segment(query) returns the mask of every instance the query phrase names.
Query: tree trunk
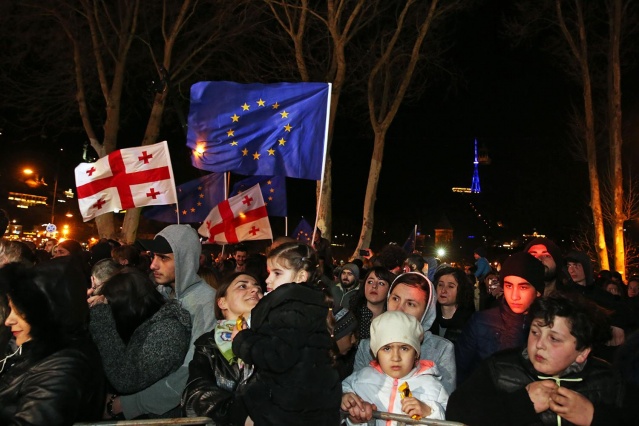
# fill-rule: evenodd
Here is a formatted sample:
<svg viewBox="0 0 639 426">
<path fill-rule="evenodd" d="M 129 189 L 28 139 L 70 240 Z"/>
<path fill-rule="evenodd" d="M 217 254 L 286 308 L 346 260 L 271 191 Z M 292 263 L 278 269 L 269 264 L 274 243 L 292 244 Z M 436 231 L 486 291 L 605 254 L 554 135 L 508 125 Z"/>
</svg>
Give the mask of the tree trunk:
<svg viewBox="0 0 639 426">
<path fill-rule="evenodd" d="M 613 214 L 613 237 L 614 267 L 624 278 L 625 270 L 624 222 L 626 218 L 623 206 L 623 176 L 621 155 L 622 143 L 621 125 L 622 123 L 620 73 L 620 48 L 622 9 L 622 0 L 611 0 L 609 7 L 609 38 L 608 71 L 608 107 L 610 152 L 612 175 L 614 213 Z"/>
<path fill-rule="evenodd" d="M 359 250 L 369 248 L 371 242 L 374 223 L 374 211 L 377 191 L 382 165 L 386 133 L 387 129 L 385 128 L 375 132 L 374 147 L 370 165 L 365 197 L 364 203 L 362 227 L 358 244 L 351 258 L 359 257 Z"/>
</svg>

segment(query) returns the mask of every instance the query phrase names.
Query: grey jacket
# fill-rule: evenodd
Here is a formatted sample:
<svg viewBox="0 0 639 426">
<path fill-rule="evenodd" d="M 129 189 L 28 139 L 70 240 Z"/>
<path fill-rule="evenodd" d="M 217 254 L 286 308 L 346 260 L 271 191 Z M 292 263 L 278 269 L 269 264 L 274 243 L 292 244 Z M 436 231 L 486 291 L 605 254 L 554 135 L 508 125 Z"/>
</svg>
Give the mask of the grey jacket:
<svg viewBox="0 0 639 426">
<path fill-rule="evenodd" d="M 106 375 L 110 383 L 118 393 L 128 394 L 142 390 L 174 371 L 181 365 L 189 347 L 191 334 L 190 317 L 188 312 L 179 306 L 178 301 L 169 301 L 134 331 L 128 343 L 124 342 L 117 331 L 115 322 L 109 305 L 98 305 L 91 309 L 90 331 L 94 341 L 98 347 Z"/>
<path fill-rule="evenodd" d="M 215 290 L 202 280 L 197 274 L 201 245 L 196 231 L 188 225 L 170 225 L 156 235 L 164 237 L 172 247 L 175 259 L 175 297 L 190 314 L 192 327 L 189 349 L 182 364 L 177 370 L 145 389 L 134 394 L 121 397 L 121 404 L 126 418 L 131 419 L 147 413 L 161 415 L 179 406 L 182 394 L 188 378 L 188 366 L 194 354 L 194 343 L 197 338 L 214 327 L 215 321 L 214 308 Z"/>
<path fill-rule="evenodd" d="M 424 339 L 421 346 L 421 359 L 433 361 L 437 367 L 441 375 L 440 379 L 445 390 L 450 394 L 455 390 L 456 384 L 456 368 L 454 346 L 450 341 L 444 338 L 433 334 L 429 331 L 425 331 L 424 335 Z M 370 348 L 370 339 L 362 339 L 359 344 L 356 355 L 354 365 L 354 371 L 357 371 L 369 365 L 374 358 Z M 433 323 L 436 317 L 436 293 L 432 282 L 428 280 L 430 291 L 426 309 L 421 321 L 424 330 L 429 330 Z M 393 285 L 389 290 L 389 296 L 392 291 Z"/>
</svg>

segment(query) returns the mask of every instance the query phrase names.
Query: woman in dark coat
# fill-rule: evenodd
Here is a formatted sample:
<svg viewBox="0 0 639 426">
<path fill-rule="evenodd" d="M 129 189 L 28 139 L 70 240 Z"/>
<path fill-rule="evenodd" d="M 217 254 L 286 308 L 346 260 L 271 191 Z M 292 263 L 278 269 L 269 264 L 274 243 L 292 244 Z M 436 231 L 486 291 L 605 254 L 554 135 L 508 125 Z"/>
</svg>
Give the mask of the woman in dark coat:
<svg viewBox="0 0 639 426">
<path fill-rule="evenodd" d="M 244 426 L 248 416 L 247 409 L 239 396 L 251 377 L 253 369 L 235 356 L 231 349 L 232 342 L 231 338 L 232 332 L 236 328 L 238 317 L 249 318 L 251 311 L 263 296 L 260 285 L 253 275 L 243 272 L 237 272 L 225 276 L 217 291 L 215 301 L 215 315 L 218 320 L 214 329 L 200 336 L 195 343 L 196 348 L 193 359 L 189 365 L 189 376 L 182 400 L 183 413 L 189 417 L 205 416 L 212 418 L 216 425 L 225 426 Z"/>
<path fill-rule="evenodd" d="M 88 307 L 86 301 L 86 291 L 81 270 L 72 257 L 64 257 L 42 263 L 31 269 L 23 269 L 13 263 L 0 269 L 0 284 L 8 299 L 10 312 L 5 321 L 5 325 L 10 328 L 15 339 L 5 357 L 0 360 L 0 425 L 67 425 L 79 421 L 94 421 L 102 418 L 105 398 L 105 382 L 99 355 L 87 331 Z"/>
<path fill-rule="evenodd" d="M 455 343 L 464 326 L 474 312 L 474 289 L 467 276 L 461 269 L 450 267 L 443 267 L 438 269 L 434 277 L 434 283 L 437 291 L 436 318 L 430 329 L 432 333 L 445 338 Z"/>
</svg>

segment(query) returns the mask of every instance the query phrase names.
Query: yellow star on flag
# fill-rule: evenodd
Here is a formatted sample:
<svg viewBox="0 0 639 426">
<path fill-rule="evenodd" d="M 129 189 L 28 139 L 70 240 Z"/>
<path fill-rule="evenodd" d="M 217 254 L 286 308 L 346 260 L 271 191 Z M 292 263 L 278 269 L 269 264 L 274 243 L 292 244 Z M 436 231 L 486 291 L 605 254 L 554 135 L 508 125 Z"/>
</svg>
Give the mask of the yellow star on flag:
<svg viewBox="0 0 639 426">
<path fill-rule="evenodd" d="M 200 195 L 199 193 L 199 198 L 204 198 L 205 197 L 203 193 L 201 193 Z"/>
<path fill-rule="evenodd" d="M 198 186 L 197 190 L 198 188 L 198 191 L 200 191 L 202 190 L 202 186 Z"/>
<path fill-rule="evenodd" d="M 276 151 L 272 148 L 271 148 L 267 150 L 269 155 L 270 156 L 274 156 L 275 152 Z"/>
<path fill-rule="evenodd" d="M 277 102 L 273 104 L 272 107 L 273 109 L 277 109 L 279 108 L 279 104 Z"/>
<path fill-rule="evenodd" d="M 191 212 L 195 212 L 197 210 L 195 208 L 191 208 L 190 210 Z"/>
<path fill-rule="evenodd" d="M 203 205 L 202 204 L 201 202 L 197 202 L 197 205 L 198 207 Z"/>
<path fill-rule="evenodd" d="M 257 152 L 256 151 L 253 155 L 254 160 L 259 160 L 259 159 L 261 155 L 262 154 L 260 154 Z"/>
<path fill-rule="evenodd" d="M 238 142 L 237 141 L 233 141 L 229 144 L 232 146 L 238 146 Z"/>
<path fill-rule="evenodd" d="M 272 201 L 273 199 L 272 195 L 271 197 L 270 195 L 268 198 L 269 201 Z"/>
<path fill-rule="evenodd" d="M 284 111 L 279 114 L 283 117 L 281 118 L 288 118 L 289 113 L 284 110 Z"/>
<path fill-rule="evenodd" d="M 270 181 L 269 179 L 267 182 L 268 185 L 271 185 L 272 183 L 271 179 Z"/>
<path fill-rule="evenodd" d="M 278 141 L 280 146 L 284 146 L 286 142 L 287 141 L 283 138 L 282 138 Z"/>
<path fill-rule="evenodd" d="M 250 108 L 250 107 L 246 102 L 245 104 L 241 106 L 244 111 L 248 111 Z"/>
<path fill-rule="evenodd" d="M 258 106 L 260 107 L 264 107 L 265 105 L 265 101 L 260 98 L 257 102 Z"/>
<path fill-rule="evenodd" d="M 269 191 L 270 193 L 274 193 L 275 191 L 274 187 L 273 189 L 272 187 Z"/>
<path fill-rule="evenodd" d="M 227 136 L 230 137 L 234 136 L 234 130 L 232 129 L 228 131 L 227 132 Z"/>
<path fill-rule="evenodd" d="M 245 148 L 242 150 L 243 156 L 247 156 L 248 154 L 248 150 Z"/>
<path fill-rule="evenodd" d="M 285 131 L 290 132 L 292 128 L 293 127 L 289 124 L 291 123 L 287 124 L 288 125 L 284 126 Z"/>
<path fill-rule="evenodd" d="M 233 114 L 235 115 L 231 116 L 232 120 L 232 122 L 239 122 L 239 118 L 240 118 L 237 114 Z"/>
<path fill-rule="evenodd" d="M 186 209 L 185 211 L 184 209 L 182 212 L 183 215 L 186 215 L 187 213 Z"/>
</svg>

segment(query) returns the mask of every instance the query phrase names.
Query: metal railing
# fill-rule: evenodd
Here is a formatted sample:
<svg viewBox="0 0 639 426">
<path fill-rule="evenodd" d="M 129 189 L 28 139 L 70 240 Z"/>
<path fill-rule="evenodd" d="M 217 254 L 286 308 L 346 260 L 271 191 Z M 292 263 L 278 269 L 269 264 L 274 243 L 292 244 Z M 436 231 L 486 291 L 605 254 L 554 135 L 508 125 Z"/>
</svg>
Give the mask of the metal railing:
<svg viewBox="0 0 639 426">
<path fill-rule="evenodd" d="M 457 422 L 451 421 L 423 418 L 419 420 L 416 420 L 407 415 L 377 411 L 373 411 L 373 419 L 389 420 L 396 421 L 398 426 L 413 425 L 442 426 L 465 426 L 465 424 Z"/>
<path fill-rule="evenodd" d="M 195 425 L 213 426 L 214 424 L 211 418 L 205 417 L 194 417 L 190 418 L 181 418 L 159 419 L 131 420 L 123 420 L 115 421 L 109 420 L 98 422 L 89 422 L 75 423 L 74 426 L 130 426 L 135 425 L 158 426 L 185 425 L 190 425 L 197 426 Z"/>
</svg>

